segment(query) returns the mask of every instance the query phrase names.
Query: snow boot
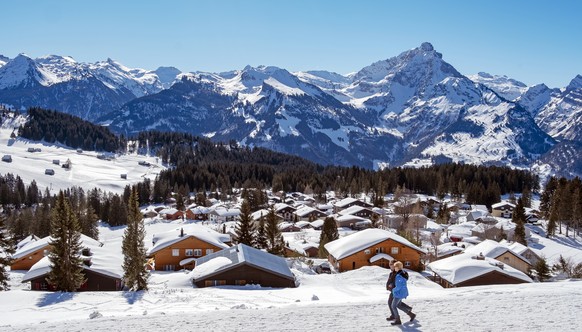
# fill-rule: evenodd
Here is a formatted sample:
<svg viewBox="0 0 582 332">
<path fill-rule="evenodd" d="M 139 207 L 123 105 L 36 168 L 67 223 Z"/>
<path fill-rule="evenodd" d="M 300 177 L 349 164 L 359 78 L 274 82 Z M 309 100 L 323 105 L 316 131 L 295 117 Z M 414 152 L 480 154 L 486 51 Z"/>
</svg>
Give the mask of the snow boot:
<svg viewBox="0 0 582 332">
<path fill-rule="evenodd" d="M 386 318 L 387 321 L 391 321 L 395 319 L 395 318 L 392 314 L 391 316 Z"/>
<path fill-rule="evenodd" d="M 415 318 L 416 316 L 417 315 L 411 312 L 409 314 L 410 318 L 410 322 L 412 322 Z"/>
<path fill-rule="evenodd" d="M 395 321 L 390 324 L 392 325 L 401 325 L 402 323 L 400 319 L 399 319 L 395 320 Z"/>
</svg>

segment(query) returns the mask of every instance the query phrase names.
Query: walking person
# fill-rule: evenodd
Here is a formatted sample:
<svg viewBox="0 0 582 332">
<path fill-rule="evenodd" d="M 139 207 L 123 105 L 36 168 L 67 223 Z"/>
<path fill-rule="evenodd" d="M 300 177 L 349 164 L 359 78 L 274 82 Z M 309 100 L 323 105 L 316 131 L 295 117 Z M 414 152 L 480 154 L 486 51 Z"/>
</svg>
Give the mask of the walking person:
<svg viewBox="0 0 582 332">
<path fill-rule="evenodd" d="M 398 261 L 391 264 L 391 270 L 393 268 L 387 283 L 387 288 L 391 288 L 391 293 L 388 301 L 390 306 L 391 316 L 386 320 L 395 320 L 390 325 L 401 325 L 402 323 L 398 311 L 400 309 L 409 315 L 411 321 L 415 320 L 416 314 L 412 313 L 412 308 L 401 301 L 409 295 L 407 287 L 408 273 L 403 270 L 403 264 Z"/>
</svg>

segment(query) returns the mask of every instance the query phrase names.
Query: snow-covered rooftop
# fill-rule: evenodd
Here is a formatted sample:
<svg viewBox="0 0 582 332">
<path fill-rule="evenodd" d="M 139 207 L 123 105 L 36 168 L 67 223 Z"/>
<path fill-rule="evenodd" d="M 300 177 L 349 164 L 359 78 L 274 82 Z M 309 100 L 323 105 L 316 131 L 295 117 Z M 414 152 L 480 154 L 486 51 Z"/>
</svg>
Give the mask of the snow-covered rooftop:
<svg viewBox="0 0 582 332">
<path fill-rule="evenodd" d="M 53 238 L 50 237 L 44 237 L 44 238 L 29 242 L 14 253 L 12 256 L 13 259 L 18 259 L 24 257 L 33 253 L 43 248 L 48 247 Z M 102 243 L 83 234 L 81 234 L 81 240 L 82 246 L 87 247 L 93 248 L 94 247 L 98 247 L 102 246 Z"/>
<path fill-rule="evenodd" d="M 526 274 L 506 264 L 504 264 L 492 258 L 486 257 L 483 259 L 475 259 L 472 254 L 464 253 L 458 255 L 435 261 L 429 264 L 428 268 L 439 275 L 442 278 L 455 285 L 491 272 L 495 271 L 526 282 L 534 282 Z"/>
<path fill-rule="evenodd" d="M 238 244 L 237 246 L 222 250 L 200 258 L 196 260 L 197 264 L 193 271 L 189 275 L 192 280 L 208 277 L 219 272 L 245 263 L 262 270 L 265 270 L 294 280 L 294 276 L 289 268 L 285 259 L 243 244 Z"/>
<path fill-rule="evenodd" d="M 122 278 L 123 274 L 123 270 L 122 266 L 123 260 L 123 256 L 118 254 L 116 247 L 102 247 L 100 243 L 94 240 L 92 241 L 83 241 L 83 246 L 88 247 L 91 252 L 91 256 L 81 256 L 81 258 L 89 260 L 91 264 L 82 266 L 86 269 L 101 274 L 115 278 Z M 26 282 L 49 273 L 52 267 L 48 256 L 45 256 L 30 268 L 23 277 L 22 282 Z"/>
<path fill-rule="evenodd" d="M 148 250 L 148 256 L 175 243 L 179 242 L 188 238 L 193 237 L 213 245 L 220 248 L 229 248 L 224 242 L 230 242 L 230 235 L 219 233 L 207 227 L 196 224 L 189 224 L 177 228 L 173 230 L 158 234 L 157 234 L 152 237 L 153 247 Z"/>
<path fill-rule="evenodd" d="M 424 249 L 420 248 L 404 238 L 394 233 L 384 230 L 373 228 L 360 231 L 328 243 L 325 246 L 326 250 L 337 259 L 342 259 L 380 242 L 390 239 L 409 247 L 422 253 L 427 253 Z"/>
</svg>

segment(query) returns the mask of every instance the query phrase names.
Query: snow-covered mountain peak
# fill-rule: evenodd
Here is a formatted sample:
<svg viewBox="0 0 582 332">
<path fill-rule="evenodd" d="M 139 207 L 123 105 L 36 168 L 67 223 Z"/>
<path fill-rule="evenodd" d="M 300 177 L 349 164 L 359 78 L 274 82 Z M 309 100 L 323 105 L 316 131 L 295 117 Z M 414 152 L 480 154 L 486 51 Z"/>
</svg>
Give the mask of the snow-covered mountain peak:
<svg viewBox="0 0 582 332">
<path fill-rule="evenodd" d="M 112 59 L 108 58 L 106 61 L 102 61 L 86 65 L 101 81 L 112 89 L 117 90 L 123 88 L 128 90 L 137 97 L 139 97 L 161 91 L 163 87 L 157 76 L 154 72 L 138 68 L 131 69 Z"/>
<path fill-rule="evenodd" d="M 513 101 L 520 97 L 527 89 L 527 85 L 521 82 L 514 79 L 510 78 L 505 75 L 492 75 L 488 73 L 482 72 L 477 73 L 479 74 L 467 76 L 468 78 L 475 82 L 480 83 L 486 86 L 500 95 L 504 98 L 508 100 Z"/>
<path fill-rule="evenodd" d="M 170 66 L 168 67 L 161 67 L 157 68 L 154 72 L 158 77 L 161 83 L 163 84 L 164 88 L 166 88 L 170 87 L 173 82 L 176 81 L 178 75 L 182 73 L 179 69 L 178 69 L 174 67 Z"/>
<path fill-rule="evenodd" d="M 3 89 L 15 87 L 31 87 L 39 85 L 49 86 L 58 81 L 57 77 L 43 68 L 27 55 L 22 53 L 4 65 L 5 66 L 0 67 L 0 89 Z"/>
<path fill-rule="evenodd" d="M 423 42 L 420 47 L 423 51 L 429 52 L 434 51 L 434 48 L 432 44 L 428 42 Z"/>
<path fill-rule="evenodd" d="M 574 79 L 573 78 L 567 87 L 568 90 L 572 90 L 582 88 L 582 75 L 577 75 Z"/>
</svg>

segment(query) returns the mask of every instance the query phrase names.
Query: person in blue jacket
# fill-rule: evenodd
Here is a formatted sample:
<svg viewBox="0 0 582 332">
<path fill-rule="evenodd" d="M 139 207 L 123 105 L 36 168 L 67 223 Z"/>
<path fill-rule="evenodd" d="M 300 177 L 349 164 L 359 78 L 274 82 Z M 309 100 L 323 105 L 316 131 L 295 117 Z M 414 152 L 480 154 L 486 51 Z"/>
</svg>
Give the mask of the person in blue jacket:
<svg viewBox="0 0 582 332">
<path fill-rule="evenodd" d="M 403 266 L 402 262 L 398 261 L 394 263 L 394 268 L 396 272 L 394 287 L 392 290 L 393 299 L 391 305 L 391 310 L 394 315 L 395 320 L 390 325 L 401 325 L 402 323 L 398 312 L 398 308 L 403 299 L 409 295 L 407 285 L 408 276 L 407 272 L 403 270 Z M 410 321 L 413 321 L 417 315 L 411 311 L 406 313 L 410 316 Z"/>
</svg>

